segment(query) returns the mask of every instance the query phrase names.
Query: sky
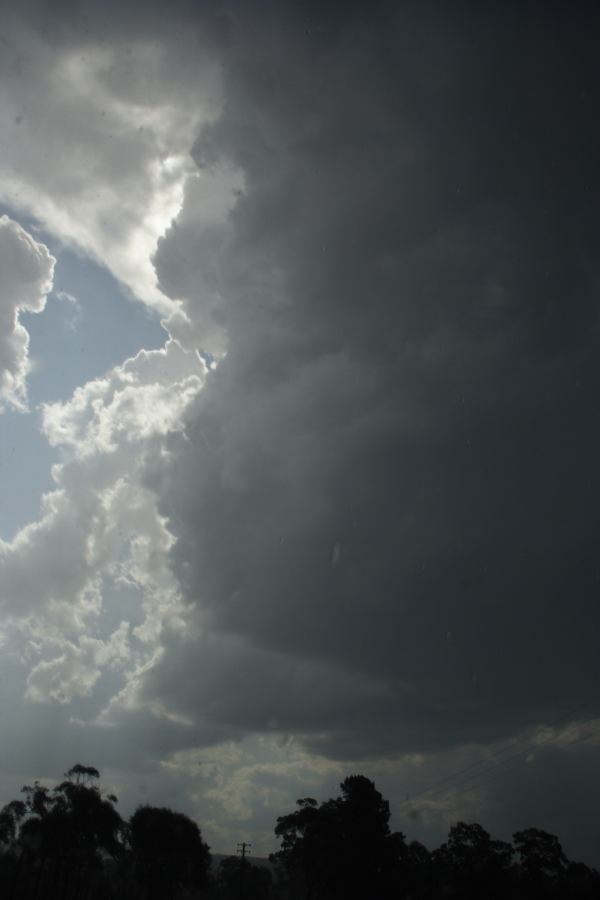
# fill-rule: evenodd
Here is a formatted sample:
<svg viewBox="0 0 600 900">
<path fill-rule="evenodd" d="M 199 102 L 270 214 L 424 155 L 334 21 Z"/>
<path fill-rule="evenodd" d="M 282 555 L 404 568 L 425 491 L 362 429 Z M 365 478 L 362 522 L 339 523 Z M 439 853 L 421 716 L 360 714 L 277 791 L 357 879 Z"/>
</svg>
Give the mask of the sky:
<svg viewBox="0 0 600 900">
<path fill-rule="evenodd" d="M 126 814 L 145 801 L 193 815 L 214 852 L 228 853 L 249 839 L 257 856 L 275 850 L 274 823 L 303 796 L 334 797 L 344 776 L 359 772 L 373 779 L 391 805 L 394 827 L 435 847 L 456 820 L 477 821 L 501 839 L 529 825 L 557 833 L 571 856 L 597 866 L 600 737 L 598 392 L 600 388 L 598 265 L 599 23 L 587 4 L 220 2 L 158 2 L 29 1 L 2 5 L 0 69 L 0 479 L 0 803 L 35 778 L 54 780 L 76 762 L 97 767 Z"/>
</svg>

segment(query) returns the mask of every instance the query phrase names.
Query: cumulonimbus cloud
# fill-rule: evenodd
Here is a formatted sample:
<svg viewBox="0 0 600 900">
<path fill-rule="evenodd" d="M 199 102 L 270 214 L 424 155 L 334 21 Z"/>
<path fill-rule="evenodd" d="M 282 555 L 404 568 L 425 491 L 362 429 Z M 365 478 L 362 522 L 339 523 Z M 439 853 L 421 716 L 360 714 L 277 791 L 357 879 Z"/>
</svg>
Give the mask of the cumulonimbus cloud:
<svg viewBox="0 0 600 900">
<path fill-rule="evenodd" d="M 155 755 L 260 733 L 273 741 L 287 738 L 330 761 L 396 760 L 407 754 L 461 762 L 467 745 L 501 746 L 561 713 L 575 717 L 573 698 L 588 700 L 598 679 L 596 532 L 600 497 L 596 471 L 598 367 L 597 234 L 597 124 L 588 86 L 597 83 L 596 46 L 574 21 L 521 19 L 517 30 L 510 13 L 478 14 L 466 21 L 440 7 L 382 4 L 372 13 L 357 7 L 260 11 L 248 4 L 196 29 L 219 73 L 214 106 L 193 100 L 202 76 L 197 67 L 173 66 L 176 43 L 148 25 L 133 49 L 133 69 L 123 62 L 123 46 L 62 40 L 56 62 L 48 64 L 67 136 L 75 120 L 89 125 L 72 144 L 97 159 L 98 173 L 67 167 L 62 187 L 68 218 L 59 219 L 57 196 L 46 190 L 39 208 L 58 234 L 85 247 L 167 316 L 173 338 L 168 351 L 131 361 L 45 411 L 44 431 L 63 456 L 43 518 L 2 548 L 8 611 L 14 618 L 46 607 L 65 633 L 32 654 L 28 695 L 39 702 L 89 701 L 97 722 L 140 731 Z M 99 671 L 121 663 L 107 649 L 121 624 L 95 632 L 108 581 L 135 588 L 144 620 L 129 621 L 126 662 L 97 709 L 89 698 L 102 686 Z M 156 118 L 134 135 L 125 119 L 141 122 L 133 71 L 157 76 Z M 128 242 L 144 231 L 143 200 L 159 215 L 137 258 Z M 30 208 L 39 177 L 37 156 L 24 175 L 24 205 Z M 117 228 L 102 223 L 128 185 Z M 111 132 L 79 111 L 91 99 L 92 114 L 123 130 Z M 148 255 L 179 204 L 182 210 L 155 248 L 153 272 Z M 202 365 L 194 350 L 221 357 L 217 367 Z M 139 283 L 126 268 L 144 256 Z M 75 229 L 75 201 L 83 200 L 84 217 Z M 160 296 L 143 293 L 155 277 Z M 228 808 L 248 810 L 235 795 Z M 64 91 L 82 74 L 78 92 Z"/>
<path fill-rule="evenodd" d="M 162 483 L 162 507 L 176 539 L 170 554 L 185 595 L 216 632 L 239 635 L 266 651 L 329 662 L 387 685 L 392 699 L 371 728 L 358 718 L 352 735 L 314 708 L 315 743 L 330 754 L 382 752 L 497 738 L 549 716 L 557 703 L 589 694 L 598 673 L 592 628 L 596 577 L 593 544 L 598 508 L 593 456 L 597 433 L 592 399 L 600 382 L 593 203 L 595 119 L 578 86 L 591 76 L 591 50 L 573 22 L 559 68 L 528 20 L 516 39 L 506 20 L 494 15 L 459 25 L 439 10 L 433 15 L 385 6 L 385 15 L 330 17 L 308 32 L 294 15 L 241 16 L 226 55 L 223 113 L 200 137 L 193 152 L 200 168 L 238 171 L 241 187 L 224 226 L 217 232 L 192 216 L 201 195 L 186 194 L 181 232 L 177 223 L 159 244 L 155 260 L 160 283 L 177 285 L 190 322 L 218 321 L 227 332 L 227 356 L 186 413 L 185 438 L 174 436 Z M 578 97 L 577 146 L 569 141 L 563 123 Z M 191 276 L 205 251 L 209 286 Z M 549 39 L 559 25 L 554 19 L 544 25 Z M 189 709 L 184 685 L 178 702 Z"/>
</svg>

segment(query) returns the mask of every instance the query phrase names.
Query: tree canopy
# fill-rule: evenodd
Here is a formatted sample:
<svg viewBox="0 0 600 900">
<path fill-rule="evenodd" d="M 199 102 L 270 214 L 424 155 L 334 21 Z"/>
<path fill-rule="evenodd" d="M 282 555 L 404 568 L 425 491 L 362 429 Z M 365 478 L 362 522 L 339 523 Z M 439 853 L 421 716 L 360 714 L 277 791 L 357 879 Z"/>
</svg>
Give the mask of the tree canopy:
<svg viewBox="0 0 600 900">
<path fill-rule="evenodd" d="M 310 797 L 298 800 L 294 811 L 278 818 L 275 832 L 280 841 L 280 850 L 272 857 L 285 877 L 289 896 L 306 900 L 351 900 L 362 898 L 381 900 L 443 900 L 449 896 L 466 900 L 542 900 L 576 898 L 590 900 L 600 898 L 600 874 L 583 864 L 569 862 L 556 836 L 535 828 L 515 833 L 512 843 L 494 839 L 480 824 L 459 822 L 450 828 L 447 841 L 431 852 L 420 842 L 407 843 L 402 833 L 390 831 L 390 807 L 370 780 L 360 775 L 353 775 L 341 782 L 341 796 L 319 803 Z"/>
<path fill-rule="evenodd" d="M 493 838 L 479 823 L 458 822 L 450 828 L 446 841 L 432 851 L 417 841 L 407 842 L 403 834 L 390 828 L 390 805 L 365 775 L 350 775 L 341 783 L 339 796 L 322 801 L 307 797 L 298 800 L 294 810 L 277 818 L 275 833 L 281 848 L 271 857 L 274 872 L 239 857 L 225 858 L 212 870 L 210 852 L 197 823 L 185 815 L 165 807 L 142 805 L 125 821 L 117 811 L 117 797 L 100 789 L 100 773 L 94 767 L 77 764 L 67 771 L 63 780 L 52 787 L 37 781 L 22 788 L 22 796 L 0 808 L 0 897 L 12 900 L 261 900 L 460 900 L 599 900 L 600 876 L 596 870 L 568 859 L 557 836 L 535 827 L 515 832 L 511 843 Z"/>
<path fill-rule="evenodd" d="M 306 895 L 313 900 L 362 897 L 374 892 L 376 896 L 392 896 L 400 869 L 399 865 L 404 849 L 403 834 L 390 832 L 389 824 L 390 814 L 389 805 L 375 787 L 374 783 L 362 775 L 351 775 L 341 783 L 341 796 L 319 804 L 311 798 L 299 799 L 296 811 L 277 820 L 276 834 L 282 841 L 282 848 L 274 857 L 289 875 L 304 884 Z"/>
<path fill-rule="evenodd" d="M 133 856 L 136 879 L 145 889 L 148 900 L 165 900 L 176 895 L 180 888 L 201 888 L 206 882 L 210 859 L 209 848 L 203 841 L 197 824 L 181 813 L 163 807 L 159 808 L 145 805 L 138 808 L 131 818 L 129 824 L 129 835 Z"/>
<path fill-rule="evenodd" d="M 37 781 L 22 788 L 24 799 L 10 801 L 0 812 L 0 895 L 12 898 L 78 900 L 92 900 L 127 896 L 133 900 L 167 900 L 185 888 L 200 888 L 205 884 L 210 863 L 209 847 L 203 842 L 197 824 L 183 814 L 165 808 L 139 807 L 127 823 L 116 810 L 117 797 L 103 793 L 98 785 L 100 774 L 94 767 L 76 764 L 65 775 L 65 779 L 52 788 Z"/>
</svg>

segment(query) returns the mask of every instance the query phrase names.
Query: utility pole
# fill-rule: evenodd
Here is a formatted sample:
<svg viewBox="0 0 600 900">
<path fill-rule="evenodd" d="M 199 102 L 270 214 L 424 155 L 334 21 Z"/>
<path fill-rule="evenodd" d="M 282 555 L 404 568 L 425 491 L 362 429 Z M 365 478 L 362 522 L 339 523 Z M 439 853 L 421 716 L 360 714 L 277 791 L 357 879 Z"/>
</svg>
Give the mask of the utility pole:
<svg viewBox="0 0 600 900">
<path fill-rule="evenodd" d="M 240 863 L 240 875 L 239 896 L 240 900 L 243 900 L 244 892 L 244 881 L 246 862 L 246 856 L 251 854 L 250 853 L 251 844 L 246 842 L 242 842 L 237 844 L 237 854 L 241 856 Z"/>
</svg>

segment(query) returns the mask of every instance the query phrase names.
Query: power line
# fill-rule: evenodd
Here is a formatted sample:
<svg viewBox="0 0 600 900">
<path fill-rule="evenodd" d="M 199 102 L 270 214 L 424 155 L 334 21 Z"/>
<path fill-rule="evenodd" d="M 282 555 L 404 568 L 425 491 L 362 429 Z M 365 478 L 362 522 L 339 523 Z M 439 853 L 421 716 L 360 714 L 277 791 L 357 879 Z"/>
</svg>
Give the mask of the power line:
<svg viewBox="0 0 600 900">
<path fill-rule="evenodd" d="M 412 796 L 405 799 L 401 805 L 405 805 L 426 795 L 434 797 L 438 796 L 454 786 L 459 787 L 484 775 L 496 770 L 520 757 L 529 750 L 537 748 L 555 739 L 555 735 L 551 734 L 547 738 L 536 741 L 530 740 L 516 752 L 505 758 L 498 760 L 480 771 L 461 779 L 461 777 L 485 764 L 486 760 L 479 760 L 435 782 Z M 594 700 L 579 704 L 553 721 L 549 727 L 554 727 L 561 722 L 569 719 L 575 713 L 593 705 L 598 701 Z M 499 753 L 500 756 L 514 748 L 507 747 Z M 578 738 L 565 746 L 576 742 L 582 738 Z M 456 777 L 460 780 L 455 784 Z M 586 739 L 591 735 L 587 735 L 584 739 Z"/>
<path fill-rule="evenodd" d="M 586 734 L 578 735 L 569 741 L 562 744 L 562 748 L 566 748 L 578 743 L 582 743 L 600 734 L 597 729 Z M 498 774 L 505 774 L 514 771 L 527 760 L 519 760 L 517 765 L 512 766 L 503 772 L 492 772 L 492 776 L 488 781 L 492 780 Z M 553 740 L 555 735 L 551 735 L 547 739 L 538 741 L 534 746 L 534 749 Z M 513 759 L 522 755 L 526 751 L 522 751 L 518 754 L 515 754 L 515 757 L 507 759 L 503 762 L 510 762 Z M 491 767 L 492 771 L 495 768 L 500 769 L 504 763 L 500 763 L 497 767 Z M 479 774 L 485 774 L 484 772 Z"/>
</svg>

